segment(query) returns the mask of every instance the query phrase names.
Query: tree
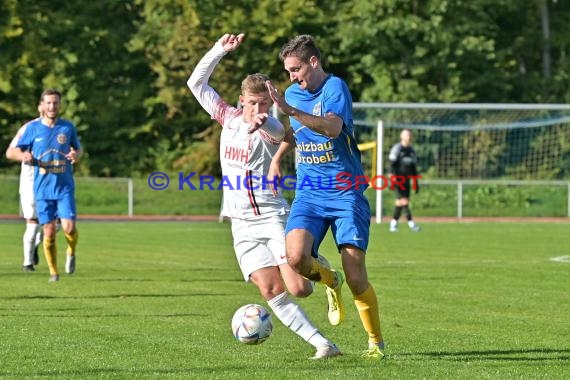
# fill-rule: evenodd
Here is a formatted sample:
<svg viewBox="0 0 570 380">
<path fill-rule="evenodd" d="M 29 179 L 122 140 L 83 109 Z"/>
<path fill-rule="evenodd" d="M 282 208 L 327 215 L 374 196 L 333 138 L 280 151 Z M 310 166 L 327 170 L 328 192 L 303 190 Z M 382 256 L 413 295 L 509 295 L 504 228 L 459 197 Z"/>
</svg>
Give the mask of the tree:
<svg viewBox="0 0 570 380">
<path fill-rule="evenodd" d="M 398 102 L 562 102 L 569 101 L 570 2 L 550 0 L 521 1 L 515 0 L 353 0 L 346 2 L 318 0 L 243 0 L 233 1 L 143 0 L 80 2 L 36 0 L 32 1 L 0 0 L 0 139 L 6 145 L 21 124 L 35 115 L 37 98 L 45 87 L 58 87 L 64 94 L 64 116 L 77 124 L 87 155 L 80 168 L 81 173 L 104 176 L 125 176 L 142 175 L 155 170 L 203 170 L 205 174 L 219 174 L 216 149 L 219 128 L 200 107 L 186 87 L 186 81 L 198 60 L 224 32 L 245 32 L 247 36 L 242 50 L 225 58 L 212 77 L 212 83 L 225 99 L 237 101 L 241 82 L 246 73 L 266 72 L 282 90 L 290 83 L 277 54 L 282 44 L 297 34 L 313 34 L 322 50 L 325 69 L 347 80 L 355 101 Z M 0 161 L 0 168 L 17 170 L 15 165 Z"/>
</svg>

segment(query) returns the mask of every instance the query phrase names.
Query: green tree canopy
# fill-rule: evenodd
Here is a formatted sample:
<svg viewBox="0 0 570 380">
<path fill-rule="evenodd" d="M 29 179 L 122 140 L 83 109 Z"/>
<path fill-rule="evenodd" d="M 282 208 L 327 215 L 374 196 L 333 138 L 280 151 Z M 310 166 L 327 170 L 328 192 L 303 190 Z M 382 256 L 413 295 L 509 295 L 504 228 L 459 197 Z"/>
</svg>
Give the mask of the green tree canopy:
<svg viewBox="0 0 570 380">
<path fill-rule="evenodd" d="M 521 1 L 515 0 L 366 0 L 336 1 L 248 0 L 232 1 L 142 0 L 83 2 L 55 0 L 0 0 L 0 138 L 6 147 L 21 123 L 35 116 L 38 97 L 45 87 L 56 87 L 64 93 L 63 116 L 75 122 L 87 154 L 79 170 L 84 174 L 100 176 L 134 176 L 156 170 L 190 170 L 218 174 L 217 149 L 218 127 L 200 107 L 187 89 L 186 81 L 196 63 L 222 34 L 245 32 L 246 40 L 242 48 L 226 57 L 212 77 L 212 84 L 228 102 L 237 101 L 241 81 L 246 74 L 260 72 L 268 73 L 283 90 L 288 84 L 288 78 L 278 57 L 279 47 L 295 34 L 314 34 L 323 53 L 325 68 L 344 78 L 349 84 L 355 101 L 395 102 L 542 102 L 563 103 L 570 99 L 568 83 L 570 35 L 570 2 L 546 0 Z M 17 166 L 2 160 L 0 166 L 3 171 L 17 171 Z"/>
</svg>

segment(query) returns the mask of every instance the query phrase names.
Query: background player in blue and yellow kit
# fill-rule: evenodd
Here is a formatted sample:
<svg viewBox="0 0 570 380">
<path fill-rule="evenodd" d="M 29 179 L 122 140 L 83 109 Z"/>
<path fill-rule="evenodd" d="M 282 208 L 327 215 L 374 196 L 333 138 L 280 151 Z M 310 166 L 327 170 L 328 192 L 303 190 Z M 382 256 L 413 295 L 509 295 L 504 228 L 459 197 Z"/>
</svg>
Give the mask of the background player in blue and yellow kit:
<svg viewBox="0 0 570 380">
<path fill-rule="evenodd" d="M 375 290 L 368 281 L 365 258 L 369 238 L 370 216 L 370 207 L 363 193 L 368 185 L 357 178 L 364 178 L 360 154 L 354 136 L 351 95 L 345 82 L 341 79 L 324 71 L 322 67 L 320 53 L 312 37 L 308 35 L 299 35 L 282 47 L 279 56 L 293 83 L 282 97 L 271 83 L 267 84 L 271 96 L 281 111 L 290 116 L 291 130 L 273 160 L 269 179 L 274 175 L 280 176 L 279 162 L 285 153 L 297 146 L 297 187 L 286 229 L 286 245 L 288 262 L 297 271 L 308 278 L 326 285 L 329 302 L 329 320 L 334 325 L 340 324 L 344 316 L 341 294 L 342 274 L 328 269 L 315 259 L 320 244 L 330 227 L 341 256 L 344 273 L 365 330 L 368 334 L 368 349 L 363 352 L 365 357 L 382 358 L 384 345 L 380 327 L 379 309 Z"/>
<path fill-rule="evenodd" d="M 34 192 L 39 222 L 43 225 L 44 235 L 44 251 L 50 272 L 50 281 L 58 281 L 59 277 L 57 266 L 56 231 L 56 219 L 61 218 L 61 226 L 68 244 L 67 251 L 66 272 L 72 274 L 75 270 L 75 250 L 78 238 L 76 222 L 75 188 L 73 174 L 73 165 L 81 153 L 81 148 L 75 126 L 69 121 L 58 117 L 61 100 L 61 93 L 56 90 L 50 89 L 43 92 L 40 99 L 40 106 L 42 117 L 31 122 L 17 144 L 19 151 L 19 160 L 34 166 Z"/>
</svg>

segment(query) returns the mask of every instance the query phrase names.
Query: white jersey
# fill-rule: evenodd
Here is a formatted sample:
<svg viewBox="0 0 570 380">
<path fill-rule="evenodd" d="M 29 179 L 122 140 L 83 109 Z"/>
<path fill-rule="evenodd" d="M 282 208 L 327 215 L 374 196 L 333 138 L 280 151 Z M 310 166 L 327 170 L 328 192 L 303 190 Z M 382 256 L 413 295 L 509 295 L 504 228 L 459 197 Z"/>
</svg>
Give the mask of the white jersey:
<svg viewBox="0 0 570 380">
<path fill-rule="evenodd" d="M 33 194 L 34 172 L 34 168 L 32 165 L 26 164 L 22 162 L 21 167 L 19 189 L 19 194 Z M 8 147 L 15 148 L 26 129 L 30 121 L 19 128 L 15 136 Z"/>
<path fill-rule="evenodd" d="M 271 117 L 271 122 L 266 122 L 263 126 L 253 133 L 248 132 L 250 125 L 242 120 L 243 111 L 224 102 L 216 91 L 208 85 L 208 80 L 215 67 L 226 53 L 220 43 L 216 43 L 212 49 L 201 59 L 187 82 L 188 86 L 201 105 L 210 115 L 214 119 L 222 125 L 222 129 L 220 141 L 220 159 L 223 177 L 222 181 L 223 195 L 222 215 L 232 218 L 245 219 L 267 217 L 286 214 L 289 210 L 288 202 L 283 198 L 280 188 L 278 196 L 274 196 L 268 185 L 267 175 L 272 158 L 275 154 L 285 133 L 283 125 Z"/>
</svg>

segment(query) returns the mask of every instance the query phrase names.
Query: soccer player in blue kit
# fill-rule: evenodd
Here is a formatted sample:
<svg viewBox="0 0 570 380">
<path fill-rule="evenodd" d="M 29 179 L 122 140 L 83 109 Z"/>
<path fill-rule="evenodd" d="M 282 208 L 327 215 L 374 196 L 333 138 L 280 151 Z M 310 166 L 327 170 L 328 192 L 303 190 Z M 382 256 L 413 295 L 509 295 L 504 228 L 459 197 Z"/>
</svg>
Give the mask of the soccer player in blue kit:
<svg viewBox="0 0 570 380">
<path fill-rule="evenodd" d="M 61 218 L 61 226 L 68 244 L 66 255 L 66 273 L 71 274 L 75 273 L 75 251 L 78 239 L 76 224 L 75 188 L 73 174 L 73 165 L 81 154 L 81 148 L 75 126 L 69 121 L 58 117 L 61 100 L 61 94 L 58 90 L 48 89 L 43 92 L 40 99 L 40 105 L 42 117 L 30 123 L 17 144 L 19 160 L 34 166 L 34 192 L 39 222 L 43 226 L 44 236 L 43 246 L 46 259 L 50 272 L 49 282 L 59 281 L 59 275 L 57 267 L 56 226 L 57 219 Z"/>
<path fill-rule="evenodd" d="M 331 270 L 316 260 L 319 246 L 330 227 L 341 257 L 343 270 L 364 328 L 368 335 L 368 347 L 363 353 L 363 357 L 383 359 L 384 342 L 381 333 L 378 300 L 374 289 L 368 281 L 365 256 L 369 238 L 370 208 L 364 192 L 368 184 L 360 182 L 356 178 L 364 178 L 360 152 L 355 141 L 352 112 L 352 99 L 346 83 L 341 79 L 324 71 L 319 50 L 311 35 L 299 35 L 282 46 L 279 56 L 292 82 L 282 97 L 271 82 L 267 83 L 270 95 L 280 110 L 289 116 L 291 127 L 273 160 L 268 178 L 281 177 L 280 162 L 282 157 L 297 145 L 297 177 L 296 190 L 286 228 L 286 248 L 288 262 L 296 271 L 309 279 L 326 285 L 329 305 L 329 321 L 336 326 L 344 319 L 341 288 L 344 280 L 341 273 Z"/>
</svg>

